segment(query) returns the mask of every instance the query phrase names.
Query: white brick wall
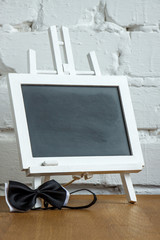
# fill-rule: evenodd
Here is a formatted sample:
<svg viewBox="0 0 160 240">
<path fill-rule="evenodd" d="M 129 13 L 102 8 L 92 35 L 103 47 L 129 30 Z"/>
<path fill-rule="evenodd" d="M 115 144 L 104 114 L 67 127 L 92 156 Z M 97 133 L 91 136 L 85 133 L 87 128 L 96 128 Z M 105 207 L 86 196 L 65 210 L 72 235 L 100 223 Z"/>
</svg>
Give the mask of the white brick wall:
<svg viewBox="0 0 160 240">
<path fill-rule="evenodd" d="M 59 26 L 64 25 L 69 27 L 71 39 L 76 66 L 77 70 L 87 70 L 89 67 L 86 56 L 89 51 L 95 50 L 103 74 L 127 75 L 140 138 L 145 161 L 146 165 L 144 170 L 140 173 L 132 175 L 133 181 L 136 186 L 137 193 L 159 193 L 160 177 L 159 171 L 160 167 L 160 57 L 160 0 L 106 0 L 102 1 L 96 0 L 46 0 L 37 0 L 33 1 L 29 0 L 0 0 L 0 190 L 3 189 L 3 183 L 11 179 L 29 183 L 31 183 L 31 179 L 25 177 L 24 173 L 20 171 L 20 166 L 17 151 L 6 81 L 6 75 L 10 72 L 15 72 L 19 73 L 27 71 L 27 49 L 32 48 L 36 50 L 37 54 L 37 62 L 38 68 L 45 69 L 52 69 L 52 63 L 47 32 L 47 28 L 52 25 Z M 107 192 L 107 186 L 111 186 L 107 193 L 119 192 L 122 189 L 113 187 L 121 184 L 119 176 L 115 175 L 97 175 L 88 182 L 91 188 L 96 184 L 101 184 L 101 188 L 97 186 L 99 193 Z M 62 182 L 67 181 L 68 177 L 58 177 L 58 180 Z"/>
</svg>

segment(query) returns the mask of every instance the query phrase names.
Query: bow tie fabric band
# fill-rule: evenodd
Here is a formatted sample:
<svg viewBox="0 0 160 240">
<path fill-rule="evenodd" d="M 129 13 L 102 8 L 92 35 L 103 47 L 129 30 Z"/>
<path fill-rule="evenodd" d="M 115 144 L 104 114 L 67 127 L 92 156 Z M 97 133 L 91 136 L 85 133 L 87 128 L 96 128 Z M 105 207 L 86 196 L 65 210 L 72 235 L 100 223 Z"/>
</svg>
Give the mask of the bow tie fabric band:
<svg viewBox="0 0 160 240">
<path fill-rule="evenodd" d="M 42 198 L 44 200 L 44 204 L 45 208 L 37 208 L 40 209 L 56 209 L 56 208 L 60 209 L 65 208 L 76 209 L 80 209 L 87 208 L 91 206 L 95 203 L 97 199 L 95 194 L 91 191 L 87 189 L 81 189 L 70 193 L 62 186 L 57 182 L 55 180 L 51 180 L 44 183 L 36 189 L 34 190 L 30 188 L 24 184 L 16 181 L 8 181 L 10 182 L 5 184 L 5 197 L 7 205 L 8 205 L 11 212 L 24 212 L 30 210 L 35 210 L 34 206 L 35 206 L 37 197 L 38 198 Z M 84 206 L 76 206 L 78 207 L 67 206 L 68 201 L 71 194 L 81 191 L 85 191 L 83 190 L 90 192 L 93 196 L 93 198 L 92 202 Z M 47 207 L 49 203 L 53 207 Z"/>
</svg>

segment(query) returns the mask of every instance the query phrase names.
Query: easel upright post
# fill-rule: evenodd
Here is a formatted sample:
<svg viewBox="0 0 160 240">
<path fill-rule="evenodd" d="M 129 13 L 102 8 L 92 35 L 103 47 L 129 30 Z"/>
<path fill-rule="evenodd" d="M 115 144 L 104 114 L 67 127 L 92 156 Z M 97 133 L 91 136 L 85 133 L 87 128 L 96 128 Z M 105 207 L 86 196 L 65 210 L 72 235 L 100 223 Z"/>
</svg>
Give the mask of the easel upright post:
<svg viewBox="0 0 160 240">
<path fill-rule="evenodd" d="M 101 72 L 100 69 L 96 55 L 94 51 L 91 52 L 87 55 L 90 67 L 93 72 L 94 70 L 94 74 L 97 76 L 101 76 Z"/>
<path fill-rule="evenodd" d="M 31 49 L 29 49 L 28 52 L 28 73 L 35 74 L 37 74 L 36 59 L 36 51 Z M 35 189 L 39 187 L 41 185 L 42 181 L 41 176 L 37 176 L 33 178 L 33 189 Z M 37 198 L 35 206 L 35 208 L 41 207 L 41 203 L 42 204 L 40 199 L 38 198 Z"/>
<path fill-rule="evenodd" d="M 27 53 L 28 67 L 28 73 L 35 74 L 37 73 L 36 60 L 36 54 L 35 50 L 31 49 L 29 49 Z"/>
<path fill-rule="evenodd" d="M 33 179 L 33 189 L 35 189 L 39 187 L 42 183 L 42 181 L 41 176 L 35 176 Z M 42 206 L 42 203 L 39 197 L 38 199 L 37 197 L 36 201 L 35 208 L 38 208 Z"/>
<path fill-rule="evenodd" d="M 64 42 L 65 51 L 68 64 L 67 62 L 67 64 L 63 64 L 64 72 L 68 72 L 69 74 L 74 75 L 76 74 L 74 61 L 73 56 L 71 44 L 69 34 L 68 28 L 67 28 L 63 26 L 62 29 L 63 38 Z"/>
<path fill-rule="evenodd" d="M 64 74 L 62 66 L 62 62 L 60 50 L 59 46 L 62 44 L 58 41 L 57 31 L 56 26 L 51 26 L 53 27 L 50 27 L 48 31 L 50 43 L 51 50 L 53 62 L 53 66 L 56 68 L 58 76 L 59 75 L 60 75 Z"/>
</svg>

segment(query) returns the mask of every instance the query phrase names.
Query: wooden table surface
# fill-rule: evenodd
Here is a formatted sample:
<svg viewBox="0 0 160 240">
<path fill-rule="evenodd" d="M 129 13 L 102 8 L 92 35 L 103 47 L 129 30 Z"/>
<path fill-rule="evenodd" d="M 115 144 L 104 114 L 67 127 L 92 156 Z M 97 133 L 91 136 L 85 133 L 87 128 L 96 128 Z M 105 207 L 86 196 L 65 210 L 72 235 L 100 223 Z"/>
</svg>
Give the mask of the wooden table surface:
<svg viewBox="0 0 160 240">
<path fill-rule="evenodd" d="M 134 204 L 128 204 L 125 197 L 120 195 L 114 196 L 109 195 L 105 196 L 98 196 L 98 200 L 96 204 L 89 209 L 79 210 L 72 210 L 66 209 L 60 210 L 34 211 L 30 211 L 26 213 L 10 213 L 3 197 L 0 198 L 0 240 L 54 240 L 52 239 L 59 240 L 82 240 L 99 240 L 103 239 L 112 240 L 116 239 L 125 240 L 160 240 L 160 195 L 137 195 L 138 203 Z M 90 201 L 91 196 L 76 196 L 71 196 L 70 204 L 85 204 Z"/>
</svg>

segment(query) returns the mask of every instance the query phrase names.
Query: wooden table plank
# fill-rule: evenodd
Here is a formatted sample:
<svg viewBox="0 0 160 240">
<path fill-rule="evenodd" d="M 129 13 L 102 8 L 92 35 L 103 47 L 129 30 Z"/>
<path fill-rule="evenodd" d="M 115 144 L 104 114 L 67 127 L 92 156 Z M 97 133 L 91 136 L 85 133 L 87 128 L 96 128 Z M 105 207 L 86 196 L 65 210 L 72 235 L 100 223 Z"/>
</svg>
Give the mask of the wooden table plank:
<svg viewBox="0 0 160 240">
<path fill-rule="evenodd" d="M 3 197 L 0 198 L 0 240 L 10 240 L 14 239 L 19 240 L 26 240 L 30 239 L 39 240 L 52 240 L 54 239 L 59 240 L 63 239 L 68 240 L 76 239 L 78 240 L 93 239 L 99 240 L 104 239 L 141 240 L 160 240 L 160 195 L 147 195 L 143 196 L 137 195 L 138 203 L 134 204 L 128 204 L 124 196 L 119 195 L 113 196 L 109 195 L 105 196 L 98 196 L 98 200 L 96 204 L 89 209 L 79 210 L 71 210 L 65 209 L 61 210 L 35 211 L 30 211 L 26 213 L 10 213 L 6 205 Z M 71 196 L 70 204 L 75 205 L 85 204 L 90 201 L 91 196 L 76 196 Z"/>
</svg>

